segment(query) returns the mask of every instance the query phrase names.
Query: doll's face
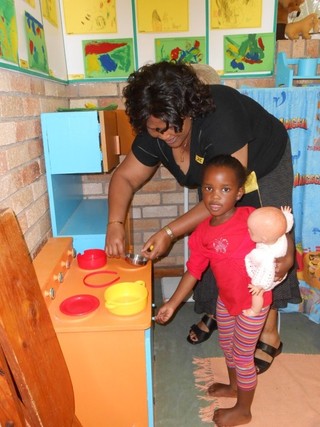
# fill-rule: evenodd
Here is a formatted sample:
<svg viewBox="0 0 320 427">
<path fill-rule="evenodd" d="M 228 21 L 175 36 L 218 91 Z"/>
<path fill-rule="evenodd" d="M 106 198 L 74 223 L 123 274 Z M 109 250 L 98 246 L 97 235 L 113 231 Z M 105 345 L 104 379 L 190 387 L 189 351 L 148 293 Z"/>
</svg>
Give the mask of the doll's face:
<svg viewBox="0 0 320 427">
<path fill-rule="evenodd" d="M 274 244 L 286 231 L 286 220 L 283 214 L 279 209 L 271 207 L 266 207 L 257 209 L 249 216 L 248 221 L 248 228 L 251 240 L 257 243 Z"/>
</svg>

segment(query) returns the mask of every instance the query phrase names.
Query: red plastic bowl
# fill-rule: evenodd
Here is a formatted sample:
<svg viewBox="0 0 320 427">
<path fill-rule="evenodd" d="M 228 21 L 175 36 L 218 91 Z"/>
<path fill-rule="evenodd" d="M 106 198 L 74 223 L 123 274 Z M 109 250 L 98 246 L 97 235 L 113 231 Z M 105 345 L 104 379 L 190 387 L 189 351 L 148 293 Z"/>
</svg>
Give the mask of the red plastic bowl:
<svg viewBox="0 0 320 427">
<path fill-rule="evenodd" d="M 92 270 L 95 269 L 100 268 L 106 265 L 107 261 L 107 256 L 104 250 L 100 249 L 88 249 L 83 252 L 83 254 L 78 254 L 77 257 L 78 264 L 80 268 L 88 270 Z"/>
</svg>

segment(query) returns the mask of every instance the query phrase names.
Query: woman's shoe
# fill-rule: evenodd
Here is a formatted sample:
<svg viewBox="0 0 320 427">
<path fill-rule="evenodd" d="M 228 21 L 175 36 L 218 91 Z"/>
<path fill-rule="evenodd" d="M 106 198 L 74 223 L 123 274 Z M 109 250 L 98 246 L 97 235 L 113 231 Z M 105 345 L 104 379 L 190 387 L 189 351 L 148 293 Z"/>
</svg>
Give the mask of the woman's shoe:
<svg viewBox="0 0 320 427">
<path fill-rule="evenodd" d="M 212 334 L 216 329 L 217 331 L 217 323 L 215 319 L 208 316 L 209 315 L 204 315 L 201 320 L 206 326 L 208 329 L 208 331 L 204 331 L 197 326 L 199 325 L 194 324 L 190 327 L 189 336 L 188 334 L 187 340 L 189 343 L 194 345 L 199 344 L 209 339 Z M 192 332 L 196 335 L 197 339 L 196 341 L 192 340 L 190 336 L 190 332 Z"/>
<path fill-rule="evenodd" d="M 258 341 L 256 348 L 261 350 L 267 354 L 272 357 L 272 358 L 271 362 L 265 361 L 261 359 L 255 357 L 254 362 L 256 367 L 257 375 L 261 374 L 267 371 L 271 366 L 275 357 L 282 353 L 283 344 L 281 341 L 278 348 L 276 348 L 270 345 L 266 344 L 261 341 Z"/>
</svg>

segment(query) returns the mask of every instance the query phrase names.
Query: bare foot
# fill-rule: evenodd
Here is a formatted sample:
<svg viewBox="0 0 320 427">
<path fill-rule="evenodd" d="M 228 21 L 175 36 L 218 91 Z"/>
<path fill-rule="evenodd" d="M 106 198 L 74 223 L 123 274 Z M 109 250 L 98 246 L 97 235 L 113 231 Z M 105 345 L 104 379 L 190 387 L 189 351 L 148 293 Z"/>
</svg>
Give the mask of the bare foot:
<svg viewBox="0 0 320 427">
<path fill-rule="evenodd" d="M 207 391 L 210 396 L 219 397 L 232 397 L 236 398 L 237 396 L 237 390 L 233 388 L 232 388 L 230 384 L 217 383 L 213 383 L 213 384 L 209 386 Z"/>
<path fill-rule="evenodd" d="M 214 412 L 213 420 L 215 424 L 219 427 L 225 427 L 236 426 L 246 424 L 250 422 L 252 418 L 251 413 L 246 411 L 245 412 L 236 406 L 232 408 L 218 409 Z"/>
</svg>

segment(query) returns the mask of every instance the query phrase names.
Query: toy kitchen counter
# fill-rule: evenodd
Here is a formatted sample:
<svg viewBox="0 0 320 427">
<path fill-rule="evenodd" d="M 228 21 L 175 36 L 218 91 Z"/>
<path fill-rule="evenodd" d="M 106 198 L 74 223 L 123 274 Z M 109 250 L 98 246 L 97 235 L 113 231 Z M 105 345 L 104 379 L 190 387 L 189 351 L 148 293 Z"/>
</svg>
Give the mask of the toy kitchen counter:
<svg viewBox="0 0 320 427">
<path fill-rule="evenodd" d="M 73 385 L 75 397 L 76 413 L 83 427 L 150 427 L 154 427 L 152 377 L 152 290 L 151 261 L 142 267 L 132 266 L 123 259 L 108 258 L 106 265 L 95 270 L 88 270 L 80 268 L 76 257 L 74 257 L 71 238 L 50 238 L 33 262 L 40 286 L 42 291 L 69 370 Z M 136 281 L 145 283 L 147 294 L 147 306 L 135 315 L 114 315 L 105 306 L 104 294 L 113 284 Z"/>
</svg>

